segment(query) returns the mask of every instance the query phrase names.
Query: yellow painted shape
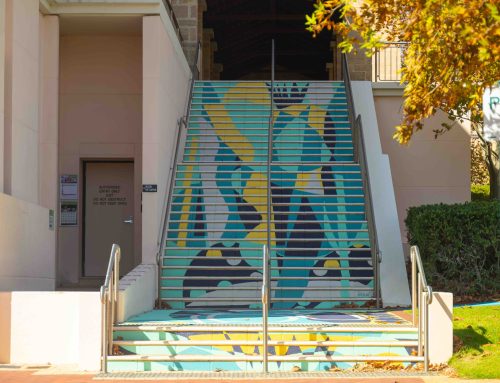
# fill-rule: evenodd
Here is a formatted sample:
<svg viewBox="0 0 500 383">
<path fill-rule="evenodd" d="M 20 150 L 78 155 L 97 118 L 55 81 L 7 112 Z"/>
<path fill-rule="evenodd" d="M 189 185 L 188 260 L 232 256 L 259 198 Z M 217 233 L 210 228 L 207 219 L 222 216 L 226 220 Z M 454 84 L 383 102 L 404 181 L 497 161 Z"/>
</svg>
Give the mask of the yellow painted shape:
<svg viewBox="0 0 500 383">
<path fill-rule="evenodd" d="M 297 104 L 295 105 L 291 105 L 281 109 L 275 112 L 275 119 L 279 114 L 281 112 L 295 117 L 299 117 L 301 113 L 305 111 L 307 109 L 308 105 L 301 104 Z"/>
<path fill-rule="evenodd" d="M 177 246 L 182 247 L 186 247 L 186 240 L 188 231 L 187 230 L 188 226 L 188 222 L 181 222 L 179 226 L 179 230 L 178 237 Z M 192 200 L 192 197 L 183 197 L 183 205 L 181 211 L 182 212 L 181 217 L 181 221 L 187 221 L 189 217 L 190 204 Z M 189 165 L 186 169 L 185 174 L 185 178 L 192 178 L 192 174 L 193 166 Z M 190 181 L 185 180 L 182 184 L 183 188 L 184 187 L 190 186 Z M 185 189 L 185 194 L 192 195 L 192 189 L 190 188 Z M 198 146 L 195 142 L 194 147 Z"/>
<path fill-rule="evenodd" d="M 256 209 L 258 213 L 263 213 L 267 212 L 267 205 L 261 203 L 267 201 L 267 175 L 263 173 L 253 173 L 249 179 L 246 182 L 245 188 L 243 190 L 243 197 L 246 202 L 251 205 Z M 259 203 L 262 205 L 257 205 Z"/>
<path fill-rule="evenodd" d="M 224 102 L 228 104 L 232 102 L 241 102 L 241 100 L 245 100 L 245 102 L 256 104 L 261 104 L 270 105 L 271 100 L 269 92 L 266 92 L 266 88 L 250 88 L 247 83 L 238 83 L 228 91 L 225 95 Z M 266 87 L 266 83 L 262 82 L 263 83 L 257 83 L 251 85 L 253 86 L 259 86 Z"/>
<path fill-rule="evenodd" d="M 253 242 L 263 245 L 267 244 L 267 240 L 265 239 L 267 230 L 267 217 L 265 222 L 259 224 L 251 231 L 246 235 L 245 239 L 251 240 Z M 275 234 L 274 223 L 271 223 L 271 246 L 276 246 L 275 241 Z"/>
<path fill-rule="evenodd" d="M 222 252 L 219 250 L 215 250 L 211 249 L 207 251 L 206 256 L 209 257 L 222 257 Z"/>
<path fill-rule="evenodd" d="M 220 110 L 220 104 L 206 104 L 204 107 L 208 115 L 216 133 L 223 142 L 227 135 L 231 135 L 229 139 L 232 142 L 224 142 L 234 153 L 240 157 L 242 161 L 253 161 L 254 155 L 254 151 L 251 143 L 246 136 L 241 133 L 232 122 L 233 122 L 227 110 Z M 236 143 L 233 141 L 240 141 Z"/>
<path fill-rule="evenodd" d="M 316 129 L 316 130 L 320 136 L 323 136 L 324 134 L 325 119 L 327 111 L 317 106 L 313 105 L 311 105 L 308 117 L 308 124 Z"/>
<path fill-rule="evenodd" d="M 326 260 L 328 261 L 324 262 L 324 268 L 332 269 L 336 269 L 336 268 L 340 267 L 340 264 L 338 260 Z"/>
</svg>

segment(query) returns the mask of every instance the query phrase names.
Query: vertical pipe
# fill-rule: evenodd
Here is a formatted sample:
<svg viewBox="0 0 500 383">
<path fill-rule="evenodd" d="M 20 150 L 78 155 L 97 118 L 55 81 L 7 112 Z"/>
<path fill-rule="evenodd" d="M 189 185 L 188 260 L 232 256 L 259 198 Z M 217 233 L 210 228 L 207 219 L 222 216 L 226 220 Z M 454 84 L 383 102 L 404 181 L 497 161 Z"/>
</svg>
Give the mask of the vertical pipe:
<svg viewBox="0 0 500 383">
<path fill-rule="evenodd" d="M 262 256 L 263 260 L 262 290 L 262 342 L 263 347 L 262 348 L 263 364 L 262 368 L 264 373 L 268 373 L 268 315 L 269 293 L 268 279 L 269 269 L 269 254 L 268 249 L 265 244 L 263 247 L 263 252 Z"/>
<path fill-rule="evenodd" d="M 271 250 L 271 214 L 272 208 L 271 175 L 272 149 L 274 117 L 274 91 L 275 69 L 275 43 L 273 38 L 271 46 L 271 80 L 270 103 L 270 113 L 268 133 L 267 178 L 267 246 L 264 246 L 263 251 L 263 285 L 262 289 L 263 331 L 262 330 L 263 342 L 263 372 L 268 373 L 268 312 L 270 304 L 269 290 L 270 276 L 270 267 L 269 254 Z"/>
<path fill-rule="evenodd" d="M 417 301 L 417 273 L 415 255 L 415 251 L 416 251 L 414 247 L 412 247 L 411 250 L 411 261 L 412 277 L 411 281 L 412 285 L 412 321 L 414 326 L 416 325 L 417 319 L 417 311 L 416 303 L 417 305 L 416 299 Z"/>
<path fill-rule="evenodd" d="M 418 328 L 418 356 L 422 356 L 423 355 L 422 350 L 422 315 L 423 314 L 422 309 L 422 287 L 420 275 L 418 275 Z"/>
<path fill-rule="evenodd" d="M 106 319 L 107 315 L 106 310 L 107 307 L 104 299 L 103 298 L 105 294 L 101 290 L 101 357 L 102 355 L 101 362 L 101 371 L 106 374 L 107 370 L 107 355 L 108 349 L 107 344 L 106 323 Z"/>
<path fill-rule="evenodd" d="M 429 329 L 428 325 L 429 321 L 429 308 L 428 304 L 429 298 L 429 293 L 427 290 L 424 294 L 424 308 L 425 312 L 424 317 L 424 349 L 423 347 L 424 355 L 424 371 L 428 373 L 429 365 Z"/>
<path fill-rule="evenodd" d="M 273 98 L 274 92 L 275 64 L 275 43 L 273 38 L 271 49 L 271 83 L 270 106 L 270 113 L 268 133 L 268 142 L 267 165 L 267 253 L 272 252 L 271 229 L 272 201 L 271 176 L 271 171 L 273 136 L 274 112 L 274 102 Z M 267 305 L 271 304 L 268 301 Z"/>
</svg>

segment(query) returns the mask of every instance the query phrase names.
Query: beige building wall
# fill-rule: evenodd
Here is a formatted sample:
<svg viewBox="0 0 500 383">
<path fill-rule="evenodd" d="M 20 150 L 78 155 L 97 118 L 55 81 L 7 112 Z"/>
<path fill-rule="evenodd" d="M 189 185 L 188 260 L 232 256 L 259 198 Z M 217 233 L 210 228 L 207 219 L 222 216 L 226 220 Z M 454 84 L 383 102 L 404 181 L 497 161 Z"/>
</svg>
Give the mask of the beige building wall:
<svg viewBox="0 0 500 383">
<path fill-rule="evenodd" d="M 441 128 L 441 123 L 448 120 L 443 113 L 439 113 L 434 117 L 425 121 L 423 130 L 416 133 L 408 146 L 399 145 L 392 137 L 395 126 L 401 122 L 402 89 L 394 89 L 374 89 L 376 112 L 383 152 L 389 155 L 401 231 L 401 238 L 403 243 L 407 244 L 406 227 L 404 221 L 409 207 L 426 204 L 443 203 L 456 203 L 470 200 L 470 132 L 468 127 L 458 124 L 450 131 L 435 140 L 433 130 Z"/>
<path fill-rule="evenodd" d="M 55 290 L 55 231 L 49 227 L 49 210 L 38 205 L 1 193 L 0 195 L 0 291 L 19 290 Z"/>
<path fill-rule="evenodd" d="M 66 33 L 62 31 L 60 43 L 59 131 L 59 174 L 78 174 L 80 182 L 80 193 L 78 227 L 60 227 L 58 238 L 59 281 L 65 285 L 78 283 L 81 275 L 82 209 L 82 159 L 134 159 L 134 198 L 135 204 L 134 225 L 135 233 L 134 242 L 136 263 L 140 263 L 141 245 L 141 194 L 142 172 L 142 41 L 139 30 L 134 34 L 103 34 L 88 33 L 70 30 Z"/>
<path fill-rule="evenodd" d="M 41 206 L 41 179 L 48 174 L 42 172 L 41 162 L 54 154 L 40 151 L 43 133 L 42 127 L 45 117 L 41 113 L 40 101 L 45 95 L 40 85 L 47 76 L 48 65 L 42 65 L 42 53 L 49 63 L 57 60 L 57 52 L 47 50 L 48 42 L 41 45 L 39 37 L 43 34 L 47 38 L 56 38 L 49 43 L 57 45 L 57 32 L 51 37 L 50 32 L 57 28 L 57 19 L 52 19 L 52 23 L 46 23 L 46 19 L 39 12 L 39 2 L 30 0 L 25 1 L 3 0 L 0 3 L 0 51 L 1 55 L 0 106 L 1 121 L 0 130 L 0 263 L 0 290 L 53 290 L 55 286 L 55 229 L 50 220 L 50 212 L 46 207 L 55 208 L 55 202 Z"/>
<path fill-rule="evenodd" d="M 57 212 L 58 190 L 57 178 L 58 174 L 58 121 L 59 77 L 59 20 L 58 16 L 44 15 L 39 14 L 39 21 L 40 71 L 39 106 L 39 204 L 42 206 L 51 209 Z"/>
<path fill-rule="evenodd" d="M 158 238 L 164 212 L 167 195 L 167 190 L 176 142 L 177 122 L 186 112 L 186 107 L 190 74 L 189 66 L 184 56 L 179 54 L 181 45 L 174 38 L 174 31 L 169 25 L 165 25 L 160 16 L 144 16 L 143 21 L 143 166 L 142 172 L 144 184 L 158 184 L 158 193 L 143 193 L 142 262 L 148 264 L 156 263 L 155 257 L 158 251 Z"/>
<path fill-rule="evenodd" d="M 4 191 L 13 196 L 32 203 L 39 203 L 38 188 L 39 118 L 38 114 L 39 98 L 39 0 L 26 0 L 20 1 L 6 0 L 6 33 L 5 50 L 6 54 L 5 71 L 5 99 L 4 156 Z"/>
</svg>

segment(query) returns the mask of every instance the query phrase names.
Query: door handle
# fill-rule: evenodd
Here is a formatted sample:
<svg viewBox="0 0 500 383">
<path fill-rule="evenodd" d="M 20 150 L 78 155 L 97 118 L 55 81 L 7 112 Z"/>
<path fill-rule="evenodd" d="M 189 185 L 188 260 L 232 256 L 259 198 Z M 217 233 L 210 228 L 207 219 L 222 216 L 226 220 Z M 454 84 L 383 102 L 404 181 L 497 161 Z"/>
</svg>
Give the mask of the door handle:
<svg viewBox="0 0 500 383">
<path fill-rule="evenodd" d="M 126 218 L 123 222 L 123 223 L 128 224 L 133 224 L 133 216 L 130 216 Z"/>
</svg>

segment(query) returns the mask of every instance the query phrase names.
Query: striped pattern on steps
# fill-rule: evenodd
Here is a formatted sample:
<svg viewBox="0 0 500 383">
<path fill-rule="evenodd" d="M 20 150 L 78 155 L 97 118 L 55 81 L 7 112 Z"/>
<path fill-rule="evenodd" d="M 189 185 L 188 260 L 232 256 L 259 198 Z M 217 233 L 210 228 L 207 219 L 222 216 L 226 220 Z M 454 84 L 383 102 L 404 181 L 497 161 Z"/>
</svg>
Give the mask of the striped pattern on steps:
<svg viewBox="0 0 500 383">
<path fill-rule="evenodd" d="M 262 246 L 267 243 L 267 167 L 270 108 L 271 96 L 274 101 L 274 124 L 272 128 L 271 191 L 271 309 L 331 309 L 342 304 L 361 305 L 374 300 L 374 281 L 362 178 L 359 165 L 353 162 L 353 146 L 344 84 L 340 82 L 277 82 L 273 94 L 269 84 L 262 82 L 195 82 L 184 145 L 175 174 L 173 193 L 168 221 L 166 250 L 162 261 L 161 296 L 164 307 L 174 309 L 207 307 L 259 309 L 262 262 Z"/>
<path fill-rule="evenodd" d="M 185 310 L 156 310 L 135 317 L 114 327 L 113 346 L 114 353 L 108 357 L 109 371 L 248 371 L 259 372 L 262 367 L 262 319 L 260 311 L 244 310 L 201 310 L 196 312 Z M 362 362 L 391 362 L 401 366 L 422 362 L 422 357 L 414 355 L 418 345 L 416 328 L 396 315 L 381 311 L 344 311 L 304 310 L 299 313 L 294 310 L 270 311 L 268 334 L 269 367 L 271 372 L 290 371 L 298 365 L 302 371 L 327 371 L 332 368 L 351 368 L 354 364 Z"/>
</svg>

